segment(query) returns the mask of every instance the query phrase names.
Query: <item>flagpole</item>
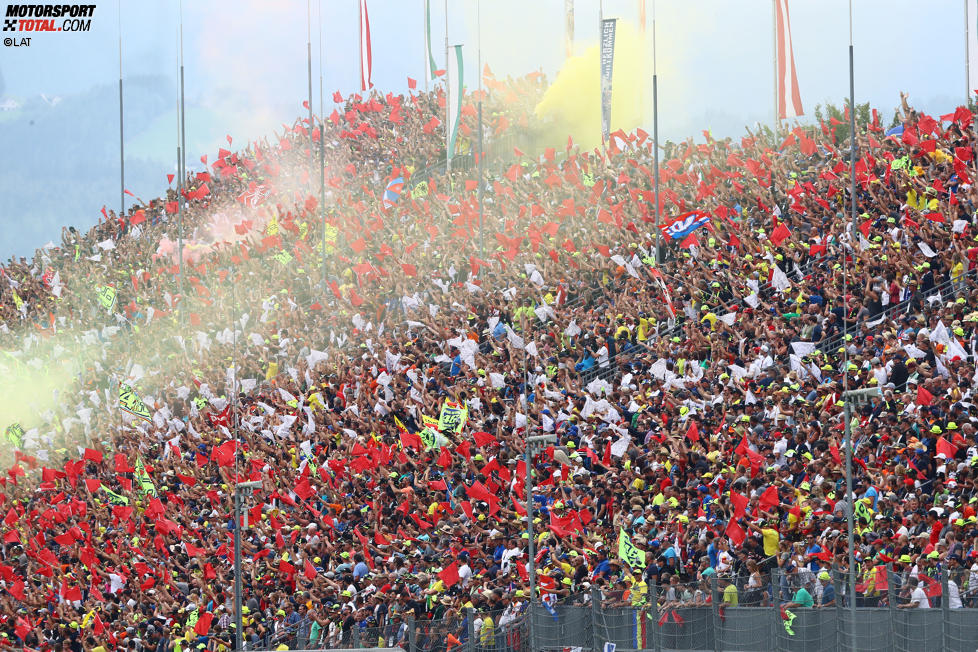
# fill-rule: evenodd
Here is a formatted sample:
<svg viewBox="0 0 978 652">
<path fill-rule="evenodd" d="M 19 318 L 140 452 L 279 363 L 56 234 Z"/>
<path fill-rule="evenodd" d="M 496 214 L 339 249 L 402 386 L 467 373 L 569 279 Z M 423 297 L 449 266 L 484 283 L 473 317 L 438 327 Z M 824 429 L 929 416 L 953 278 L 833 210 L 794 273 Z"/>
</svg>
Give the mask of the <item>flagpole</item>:
<svg viewBox="0 0 978 652">
<path fill-rule="evenodd" d="M 357 0 L 358 6 L 358 54 L 357 56 L 359 77 L 357 85 L 362 91 L 363 85 L 363 28 L 362 5 L 362 0 Z"/>
<path fill-rule="evenodd" d="M 847 499 L 849 504 L 848 523 L 848 538 L 847 542 L 849 573 L 849 592 L 852 634 L 855 634 L 856 613 L 855 608 L 855 570 L 854 547 L 854 508 L 855 502 L 853 494 L 852 459 L 854 454 L 850 419 L 851 410 L 850 405 L 851 399 L 847 397 L 844 401 L 844 432 L 846 440 L 846 477 Z M 855 175 L 856 139 L 854 91 L 854 61 L 852 0 L 849 0 L 849 33 L 850 119 L 850 198 L 851 222 L 849 226 L 850 236 L 849 240 L 853 253 L 855 249 L 856 193 Z M 848 272 L 847 257 L 843 250 L 844 274 L 844 334 L 847 330 L 848 318 Z M 848 346 L 844 336 L 844 350 L 843 397 L 848 391 L 848 369 L 849 363 Z"/>
<path fill-rule="evenodd" d="M 655 214 L 654 232 L 655 236 L 654 242 L 655 252 L 654 258 L 657 265 L 661 264 L 660 253 L 660 231 L 659 227 L 660 217 L 660 211 L 659 184 L 660 180 L 659 167 L 658 122 L 657 97 L 656 22 L 656 2 L 653 0 L 652 42 L 653 48 L 653 138 L 654 160 L 654 192 Z"/>
<path fill-rule="evenodd" d="M 123 105 L 123 87 L 122 64 L 121 12 L 121 0 L 118 0 L 118 25 L 119 67 L 119 121 L 120 143 L 120 220 L 125 216 L 125 193 L 124 170 L 124 152 Z"/>
<path fill-rule="evenodd" d="M 484 258 L 484 214 L 483 193 L 484 189 L 483 172 L 483 160 L 484 156 L 483 145 L 483 118 L 482 114 L 483 106 L 481 50 L 481 0 L 476 0 L 477 6 L 477 69 L 479 97 L 477 114 L 478 122 L 478 158 L 477 162 L 478 178 L 479 223 L 480 243 L 480 258 Z"/>
<path fill-rule="evenodd" d="M 327 287 L 326 242 L 326 222 L 325 199 L 325 162 L 324 139 L 324 127 L 322 119 L 319 124 L 320 146 L 320 201 L 322 236 L 322 260 L 323 288 L 324 298 Z"/>
<path fill-rule="evenodd" d="M 309 137 L 310 137 L 310 152 L 309 156 L 311 164 L 314 155 L 313 152 L 314 143 L 313 138 L 313 131 L 314 127 L 313 122 L 312 95 L 312 70 L 311 47 L 311 0 L 307 0 L 307 66 L 308 88 Z"/>
<path fill-rule="evenodd" d="M 430 32 L 430 13 L 429 0 L 421 0 L 422 4 L 423 18 L 423 53 L 424 63 L 423 67 L 424 73 L 425 91 L 426 95 L 429 91 L 429 77 L 431 73 L 429 64 Z"/>
<path fill-rule="evenodd" d="M 445 62 L 446 66 L 445 71 L 445 92 L 446 118 L 445 123 L 446 127 L 445 131 L 446 141 L 446 174 L 450 174 L 451 170 L 451 164 L 452 152 L 449 151 L 451 126 L 449 97 L 450 93 L 450 81 L 448 72 L 449 66 L 449 51 L 448 28 L 448 0 L 445 0 Z"/>
<path fill-rule="evenodd" d="M 965 77 L 966 99 L 966 107 L 967 105 L 967 101 L 970 100 L 971 89 L 968 88 L 970 84 L 970 69 L 969 48 L 970 30 L 968 18 L 968 0 L 963 0 L 963 4 L 965 31 Z"/>
<path fill-rule="evenodd" d="M 179 167 L 181 183 L 181 187 L 185 184 L 186 172 L 185 116 L 184 64 L 183 49 L 182 0 L 179 4 L 179 45 L 180 67 L 180 130 Z M 178 236 L 178 246 L 179 300 L 181 307 L 179 314 L 183 315 L 184 290 L 183 283 L 184 276 L 183 271 L 184 262 L 182 253 L 183 247 L 183 211 L 181 210 L 179 215 Z M 179 199 L 181 206 L 184 200 L 182 191 Z"/>
<path fill-rule="evenodd" d="M 773 70 L 772 74 L 773 84 L 773 131 L 776 138 L 777 132 L 777 127 L 779 120 L 779 101 L 778 66 L 777 19 L 777 4 L 778 0 L 772 0 L 772 66 Z"/>
<path fill-rule="evenodd" d="M 319 31 L 319 79 L 320 111 L 319 118 L 321 122 L 324 118 L 324 97 L 323 56 L 322 20 L 322 16 L 321 12 L 322 6 L 322 0 L 317 0 L 318 29 Z"/>
</svg>

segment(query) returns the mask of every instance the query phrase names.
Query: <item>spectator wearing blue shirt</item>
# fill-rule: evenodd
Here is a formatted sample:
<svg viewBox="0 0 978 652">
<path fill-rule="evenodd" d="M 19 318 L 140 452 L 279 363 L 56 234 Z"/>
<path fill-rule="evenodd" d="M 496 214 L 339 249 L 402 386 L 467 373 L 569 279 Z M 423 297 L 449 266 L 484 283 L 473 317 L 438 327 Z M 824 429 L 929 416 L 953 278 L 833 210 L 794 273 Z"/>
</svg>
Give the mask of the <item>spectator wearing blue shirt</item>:
<svg viewBox="0 0 978 652">
<path fill-rule="evenodd" d="M 353 570 L 353 574 L 354 580 L 358 580 L 365 576 L 369 573 L 369 568 L 365 562 L 362 553 L 358 553 L 354 556 L 355 564 Z"/>
<path fill-rule="evenodd" d="M 822 591 L 819 603 L 819 607 L 835 607 L 835 591 L 834 586 L 832 583 L 830 574 L 826 571 L 821 571 L 817 577 L 822 586 Z"/>
</svg>

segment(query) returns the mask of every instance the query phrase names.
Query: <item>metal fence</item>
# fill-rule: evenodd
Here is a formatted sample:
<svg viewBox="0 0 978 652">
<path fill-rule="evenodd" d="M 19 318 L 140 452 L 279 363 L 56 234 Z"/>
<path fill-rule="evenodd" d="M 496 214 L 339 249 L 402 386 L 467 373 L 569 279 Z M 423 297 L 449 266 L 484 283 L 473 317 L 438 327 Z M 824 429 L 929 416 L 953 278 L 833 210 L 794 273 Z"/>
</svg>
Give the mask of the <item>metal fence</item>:
<svg viewBox="0 0 978 652">
<path fill-rule="evenodd" d="M 325 626 L 316 631 L 301 623 L 292 637 L 280 638 L 274 643 L 298 650 L 399 647 L 410 652 L 604 652 L 613 643 L 617 652 L 638 650 L 671 651 L 771 650 L 796 652 L 903 651 L 909 652 L 970 651 L 978 649 L 978 594 L 968 587 L 970 571 L 931 571 L 917 576 L 906 566 L 895 571 L 891 564 L 865 568 L 856 584 L 856 607 L 848 601 L 845 575 L 832 571 L 826 580 L 802 565 L 787 574 L 756 572 L 752 575 L 708 576 L 694 581 L 627 587 L 621 583 L 555 600 L 513 613 L 466 610 L 447 619 L 395 621 L 383 627 L 354 627 L 348 632 Z M 919 608 L 920 596 L 925 594 L 928 608 Z M 914 594 L 919 581 L 922 593 Z M 277 649 L 273 646 L 250 649 Z"/>
</svg>

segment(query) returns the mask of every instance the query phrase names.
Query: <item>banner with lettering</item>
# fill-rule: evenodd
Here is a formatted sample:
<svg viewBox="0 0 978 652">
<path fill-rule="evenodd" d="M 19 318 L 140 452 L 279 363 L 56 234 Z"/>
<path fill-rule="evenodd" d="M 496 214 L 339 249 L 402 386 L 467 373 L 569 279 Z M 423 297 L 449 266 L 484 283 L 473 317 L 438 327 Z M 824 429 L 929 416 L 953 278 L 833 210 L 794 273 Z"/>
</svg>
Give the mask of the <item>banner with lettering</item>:
<svg viewBox="0 0 978 652">
<path fill-rule="evenodd" d="M 438 423 L 438 430 L 444 433 L 453 432 L 457 434 L 461 432 L 467 420 L 468 415 L 467 406 L 462 404 L 451 401 L 446 401 L 443 405 Z"/>
<path fill-rule="evenodd" d="M 601 27 L 600 59 L 601 91 L 601 118 L 602 140 L 607 141 L 610 134 L 610 127 L 613 65 L 615 41 L 616 19 L 603 19 Z"/>
</svg>

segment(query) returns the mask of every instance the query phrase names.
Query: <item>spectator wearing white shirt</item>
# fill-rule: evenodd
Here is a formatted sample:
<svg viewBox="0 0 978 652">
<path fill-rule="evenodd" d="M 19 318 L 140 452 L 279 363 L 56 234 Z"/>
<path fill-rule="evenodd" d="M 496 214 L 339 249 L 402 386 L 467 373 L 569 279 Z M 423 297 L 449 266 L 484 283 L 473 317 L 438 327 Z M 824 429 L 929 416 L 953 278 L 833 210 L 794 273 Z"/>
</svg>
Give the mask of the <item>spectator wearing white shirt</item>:
<svg viewBox="0 0 978 652">
<path fill-rule="evenodd" d="M 931 606 L 925 591 L 925 584 L 923 580 L 918 579 L 916 585 L 911 594 L 910 601 L 905 604 L 898 605 L 898 608 L 910 608 L 929 609 Z"/>
</svg>

